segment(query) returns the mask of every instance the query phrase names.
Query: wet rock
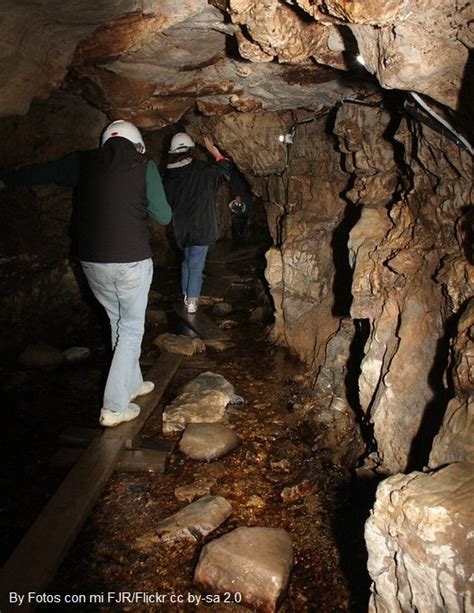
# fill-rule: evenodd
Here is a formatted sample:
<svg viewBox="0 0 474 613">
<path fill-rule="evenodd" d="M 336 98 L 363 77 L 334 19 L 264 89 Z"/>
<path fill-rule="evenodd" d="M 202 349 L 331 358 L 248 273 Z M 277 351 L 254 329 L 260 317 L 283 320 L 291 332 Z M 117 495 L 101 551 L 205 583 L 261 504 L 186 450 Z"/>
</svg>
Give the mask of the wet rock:
<svg viewBox="0 0 474 613">
<path fill-rule="evenodd" d="M 474 590 L 472 579 L 474 575 L 473 536 L 474 509 L 472 502 L 474 495 L 474 466 L 470 463 L 456 463 L 429 474 L 416 472 L 405 475 L 400 474 L 386 479 L 378 486 L 375 506 L 366 524 L 365 535 L 368 552 L 368 570 L 373 581 L 369 611 L 438 611 L 463 612 L 472 609 Z"/>
<path fill-rule="evenodd" d="M 73 363 L 80 362 L 90 357 L 92 351 L 87 347 L 70 347 L 62 352 L 63 355 L 66 362 Z"/>
<path fill-rule="evenodd" d="M 249 321 L 252 323 L 264 323 L 262 324 L 270 323 L 273 319 L 273 311 L 270 307 L 264 306 L 257 306 L 252 312 L 249 317 Z"/>
<path fill-rule="evenodd" d="M 285 472 L 289 472 L 291 468 L 291 464 L 290 460 L 286 459 L 280 459 L 282 460 L 274 461 L 270 461 L 270 465 L 273 470 L 281 471 Z"/>
<path fill-rule="evenodd" d="M 306 413 L 306 423 L 313 434 L 313 449 L 325 449 L 332 463 L 344 466 L 353 467 L 365 450 L 359 428 L 355 419 L 355 414 L 344 398 L 319 394 L 308 404 L 314 408 Z M 308 411 L 306 406 L 304 412 Z"/>
<path fill-rule="evenodd" d="M 232 329 L 238 326 L 238 322 L 234 320 L 223 320 L 223 321 L 219 323 L 219 328 L 224 329 L 222 330 Z"/>
<path fill-rule="evenodd" d="M 152 324 L 157 325 L 167 325 L 167 315 L 165 311 L 157 309 L 151 308 L 146 309 L 146 321 Z"/>
<path fill-rule="evenodd" d="M 235 343 L 229 342 L 230 341 L 219 340 L 205 339 L 204 342 L 207 348 L 213 351 L 218 352 L 224 351 L 232 348 L 236 346 Z"/>
<path fill-rule="evenodd" d="M 260 611 L 271 612 L 275 611 L 285 592 L 293 562 L 293 554 L 291 540 L 286 530 L 264 527 L 241 527 L 205 545 L 201 553 L 194 575 L 194 582 L 201 591 L 212 593 L 239 593 L 242 597 L 242 603 Z"/>
<path fill-rule="evenodd" d="M 212 460 L 217 459 L 227 454 L 238 446 L 241 441 L 234 431 L 221 424 L 207 423 L 192 423 L 187 426 L 179 443 L 179 450 L 188 457 L 198 460 Z"/>
<path fill-rule="evenodd" d="M 179 501 L 191 503 L 198 498 L 211 494 L 213 489 L 216 485 L 216 479 L 200 479 L 190 484 L 176 488 L 174 492 L 175 496 Z"/>
<path fill-rule="evenodd" d="M 179 335 L 179 336 L 168 333 L 165 333 L 155 338 L 153 342 L 158 347 L 171 353 L 186 355 L 191 356 L 197 353 L 205 352 L 205 344 L 198 338 L 191 338 L 187 336 Z"/>
<path fill-rule="evenodd" d="M 187 506 L 171 516 L 161 521 L 153 532 L 138 539 L 137 542 L 138 545 L 146 546 L 152 543 L 171 542 L 181 540 L 188 540 L 195 541 L 207 535 L 220 526 L 232 514 L 232 508 L 229 502 L 223 497 L 210 495 L 201 498 Z"/>
<path fill-rule="evenodd" d="M 206 371 L 185 385 L 173 402 L 166 407 L 163 413 L 163 434 L 167 435 L 184 430 L 188 423 L 215 423 L 224 421 L 226 407 L 235 395 L 233 386 L 221 375 Z"/>
<path fill-rule="evenodd" d="M 228 303 L 223 302 L 215 305 L 212 310 L 213 315 L 217 316 L 218 317 L 222 317 L 228 315 L 232 313 L 233 309 L 232 305 Z"/>
<path fill-rule="evenodd" d="M 314 494 L 316 493 L 318 488 L 314 483 L 309 480 L 304 480 L 299 483 L 295 485 L 284 488 L 280 494 L 281 497 L 284 503 L 288 503 Z"/>
<path fill-rule="evenodd" d="M 471 299 L 465 309 L 458 323 L 457 337 L 452 347 L 453 378 L 455 393 L 455 397 L 448 404 L 440 430 L 434 440 L 429 459 L 429 467 L 434 468 L 446 464 L 459 461 L 465 461 L 474 462 L 474 370 L 472 366 L 474 362 L 474 299 Z"/>
<path fill-rule="evenodd" d="M 252 495 L 249 499 L 246 504 L 247 507 L 250 507 L 258 509 L 263 509 L 266 507 L 266 503 L 261 497 L 256 495 Z"/>
<path fill-rule="evenodd" d="M 60 350 L 54 347 L 44 344 L 28 345 L 18 358 L 18 362 L 22 365 L 28 368 L 47 369 L 54 369 L 64 363 L 65 358 Z"/>
</svg>

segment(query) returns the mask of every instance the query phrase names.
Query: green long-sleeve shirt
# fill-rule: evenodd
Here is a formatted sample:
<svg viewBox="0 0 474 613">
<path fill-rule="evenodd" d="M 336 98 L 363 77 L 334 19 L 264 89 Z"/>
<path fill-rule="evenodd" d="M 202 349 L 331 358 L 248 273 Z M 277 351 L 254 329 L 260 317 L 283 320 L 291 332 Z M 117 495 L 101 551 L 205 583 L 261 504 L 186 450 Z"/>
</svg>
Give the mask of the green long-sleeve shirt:
<svg viewBox="0 0 474 613">
<path fill-rule="evenodd" d="M 77 187 L 79 179 L 79 170 L 80 158 L 79 153 L 75 152 L 58 159 L 46 163 L 30 165 L 10 174 L 5 175 L 2 179 L 7 186 L 29 185 L 54 183 L 62 186 Z M 167 201 L 160 175 L 154 161 L 149 160 L 146 169 L 146 194 L 149 205 L 146 212 L 159 224 L 166 225 L 170 223 L 172 216 L 172 211 Z"/>
</svg>

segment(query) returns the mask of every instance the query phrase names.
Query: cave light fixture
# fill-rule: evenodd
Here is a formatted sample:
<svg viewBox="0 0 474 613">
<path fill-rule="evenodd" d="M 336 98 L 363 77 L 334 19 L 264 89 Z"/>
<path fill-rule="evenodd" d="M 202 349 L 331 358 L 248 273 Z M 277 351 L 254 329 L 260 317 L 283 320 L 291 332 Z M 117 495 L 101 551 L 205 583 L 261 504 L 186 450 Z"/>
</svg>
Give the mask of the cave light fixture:
<svg viewBox="0 0 474 613">
<path fill-rule="evenodd" d="M 365 61 L 362 55 L 360 54 L 358 54 L 356 58 L 357 62 L 358 62 L 363 66 L 365 67 L 366 65 Z"/>
</svg>

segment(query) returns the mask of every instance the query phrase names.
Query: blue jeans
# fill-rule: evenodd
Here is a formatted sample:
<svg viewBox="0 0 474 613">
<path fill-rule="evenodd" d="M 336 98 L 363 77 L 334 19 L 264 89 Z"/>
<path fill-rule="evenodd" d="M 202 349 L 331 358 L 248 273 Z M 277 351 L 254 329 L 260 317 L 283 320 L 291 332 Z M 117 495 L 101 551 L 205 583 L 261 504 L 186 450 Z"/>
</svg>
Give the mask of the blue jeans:
<svg viewBox="0 0 474 613">
<path fill-rule="evenodd" d="M 184 254 L 181 271 L 181 283 L 183 295 L 189 298 L 199 298 L 203 281 L 203 272 L 208 250 L 208 246 L 188 246 L 183 249 Z"/>
<path fill-rule="evenodd" d="M 124 411 L 128 406 L 131 396 L 137 392 L 143 381 L 139 363 L 145 320 L 145 312 L 148 300 L 148 296 L 153 274 L 153 264 L 151 258 L 137 262 L 123 263 L 107 263 L 81 262 L 85 274 L 91 289 L 97 299 L 105 309 L 109 318 L 111 327 L 113 356 L 104 392 L 103 407 L 115 411 Z"/>
</svg>

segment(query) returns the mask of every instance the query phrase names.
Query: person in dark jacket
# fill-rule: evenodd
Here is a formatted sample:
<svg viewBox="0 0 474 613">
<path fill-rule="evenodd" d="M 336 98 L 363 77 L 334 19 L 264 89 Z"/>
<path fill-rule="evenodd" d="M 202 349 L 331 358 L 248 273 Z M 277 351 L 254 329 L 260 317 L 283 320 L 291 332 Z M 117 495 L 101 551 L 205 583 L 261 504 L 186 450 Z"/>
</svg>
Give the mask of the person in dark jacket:
<svg viewBox="0 0 474 613">
<path fill-rule="evenodd" d="M 253 197 L 248 182 L 235 165 L 233 165 L 230 180 L 230 191 L 233 199 L 228 205 L 231 212 L 231 229 L 233 242 L 235 246 L 239 246 L 246 237 L 248 230 L 248 220 L 250 215 L 253 202 Z"/>
<path fill-rule="evenodd" d="M 145 145 L 138 129 L 130 122 L 119 120 L 110 124 L 103 133 L 101 145 L 97 150 L 72 153 L 63 158 L 44 164 L 28 166 L 1 179 L 0 187 L 51 182 L 76 188 L 77 202 L 75 221 L 78 255 L 92 292 L 105 309 L 110 320 L 112 339 L 113 356 L 104 392 L 100 421 L 102 426 L 114 426 L 137 417 L 141 408 L 131 400 L 154 390 L 153 382 L 143 380 L 139 360 L 144 329 L 145 313 L 153 271 L 147 223 L 147 213 L 160 224 L 167 225 L 171 220 L 171 213 L 156 164 L 145 156 Z"/>
<path fill-rule="evenodd" d="M 181 272 L 181 288 L 188 313 L 193 313 L 197 311 L 202 284 L 204 267 L 209 246 L 217 241 L 217 224 L 215 204 L 215 193 L 218 186 L 230 177 L 232 162 L 225 158 L 209 138 L 205 137 L 204 142 L 206 149 L 215 158 L 216 164 L 194 158 L 195 143 L 187 133 L 179 133 L 172 137 L 166 173 L 164 177 L 164 185 L 167 197 L 173 212 L 173 223 L 176 242 L 183 251 L 183 258 Z"/>
</svg>

